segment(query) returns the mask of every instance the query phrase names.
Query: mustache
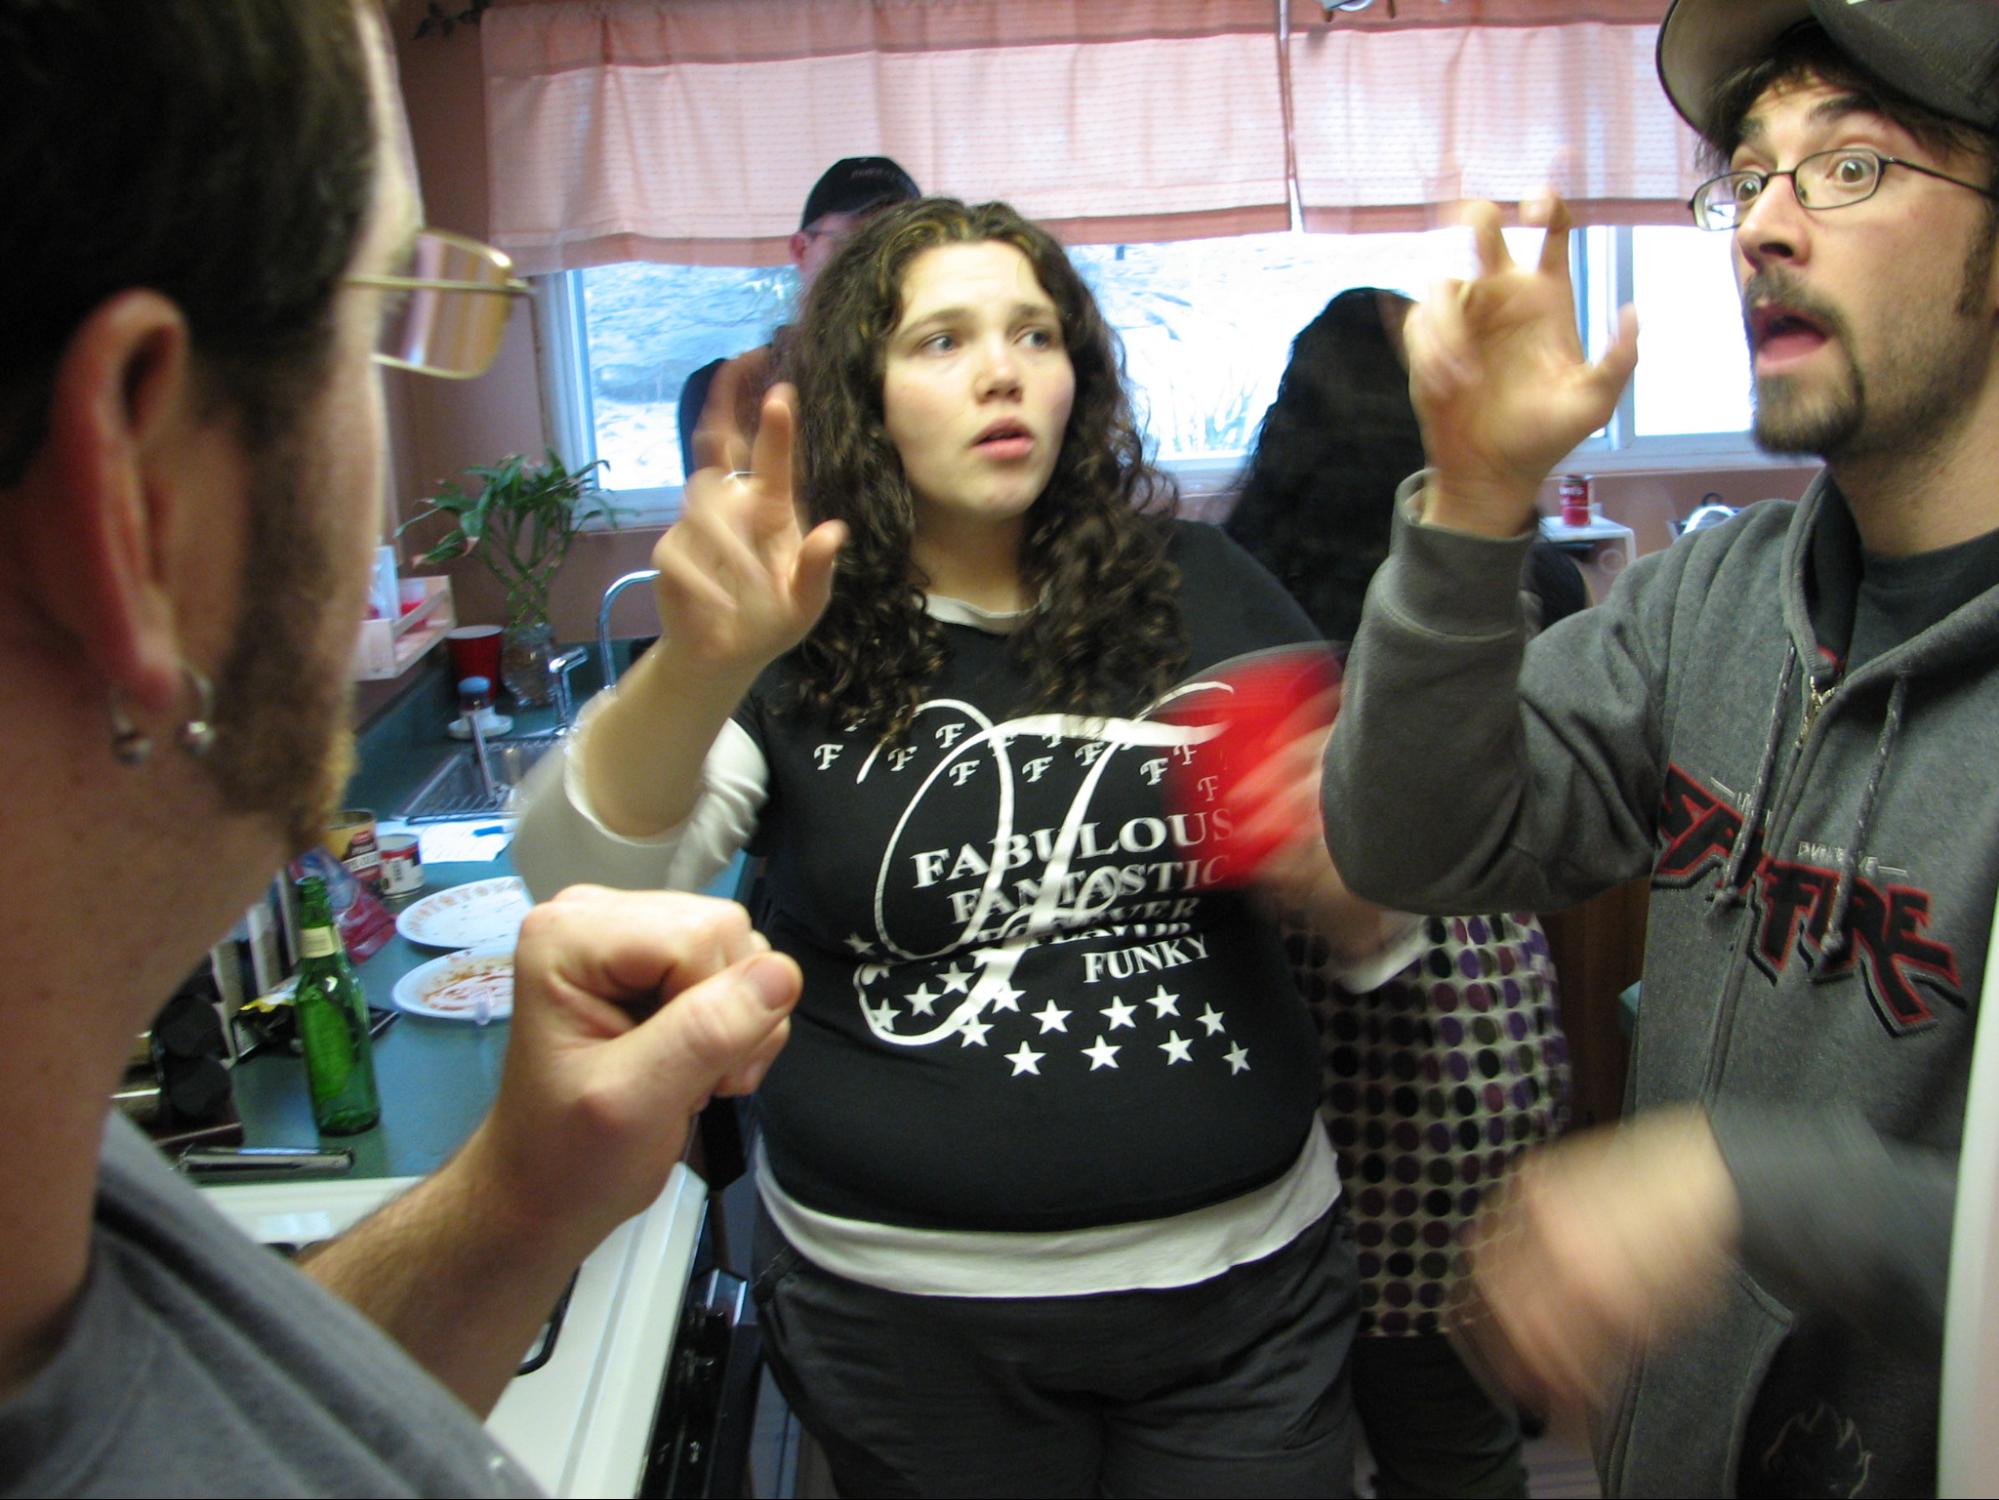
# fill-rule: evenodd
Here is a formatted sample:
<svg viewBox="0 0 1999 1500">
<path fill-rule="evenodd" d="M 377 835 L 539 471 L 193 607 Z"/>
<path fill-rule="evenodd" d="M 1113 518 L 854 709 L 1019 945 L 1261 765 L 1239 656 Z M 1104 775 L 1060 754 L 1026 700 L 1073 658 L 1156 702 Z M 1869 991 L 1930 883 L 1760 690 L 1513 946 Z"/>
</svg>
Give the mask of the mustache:
<svg viewBox="0 0 1999 1500">
<path fill-rule="evenodd" d="M 1831 336 L 1846 342 L 1848 334 L 1847 322 L 1836 308 L 1806 291 L 1794 276 L 1780 268 L 1757 272 L 1743 286 L 1741 297 L 1745 335 L 1753 349 L 1754 335 L 1750 317 L 1752 308 L 1765 303 L 1776 303 L 1792 311 L 1806 315 L 1821 326 Z"/>
</svg>

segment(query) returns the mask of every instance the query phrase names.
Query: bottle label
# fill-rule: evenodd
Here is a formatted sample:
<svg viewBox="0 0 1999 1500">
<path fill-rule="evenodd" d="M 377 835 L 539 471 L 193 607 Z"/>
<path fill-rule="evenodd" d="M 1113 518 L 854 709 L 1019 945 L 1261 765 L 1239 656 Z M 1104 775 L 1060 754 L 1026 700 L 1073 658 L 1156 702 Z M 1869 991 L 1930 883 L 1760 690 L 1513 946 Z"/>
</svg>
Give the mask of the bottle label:
<svg viewBox="0 0 1999 1500">
<path fill-rule="evenodd" d="M 302 958 L 318 958 L 330 956 L 337 951 L 338 945 L 333 929 L 329 927 L 304 928 L 300 935 L 300 954 Z"/>
</svg>

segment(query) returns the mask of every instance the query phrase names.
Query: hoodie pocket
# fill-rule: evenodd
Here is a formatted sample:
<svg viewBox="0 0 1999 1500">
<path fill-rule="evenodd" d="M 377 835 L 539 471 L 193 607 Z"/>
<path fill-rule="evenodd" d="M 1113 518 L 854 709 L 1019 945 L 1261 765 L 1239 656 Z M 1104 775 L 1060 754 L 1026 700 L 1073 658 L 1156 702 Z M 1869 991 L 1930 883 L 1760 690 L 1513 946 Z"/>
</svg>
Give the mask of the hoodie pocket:
<svg viewBox="0 0 1999 1500">
<path fill-rule="evenodd" d="M 1794 1314 L 1739 1268 L 1725 1283 L 1715 1308 L 1700 1322 L 1635 1359 L 1616 1408 L 1615 1422 L 1599 1450 L 1607 1494 L 1619 1496 L 1735 1495 L 1748 1417 L 1769 1368 L 1794 1323 Z"/>
</svg>

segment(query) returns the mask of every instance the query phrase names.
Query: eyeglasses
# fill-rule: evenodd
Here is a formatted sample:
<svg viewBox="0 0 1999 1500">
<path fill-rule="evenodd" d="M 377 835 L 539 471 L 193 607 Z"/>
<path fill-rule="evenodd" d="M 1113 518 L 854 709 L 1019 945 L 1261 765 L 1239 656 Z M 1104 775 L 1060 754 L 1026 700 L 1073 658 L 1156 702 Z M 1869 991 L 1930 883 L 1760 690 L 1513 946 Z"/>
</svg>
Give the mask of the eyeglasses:
<svg viewBox="0 0 1999 1500">
<path fill-rule="evenodd" d="M 1878 190 L 1887 167 L 1894 166 L 1970 189 L 1989 198 L 1999 198 L 1992 190 L 1925 166 L 1864 148 L 1844 148 L 1811 154 L 1786 171 L 1738 171 L 1719 175 L 1699 185 L 1688 204 L 1696 224 L 1706 230 L 1732 230 L 1763 193 L 1772 178 L 1790 177 L 1798 202 L 1809 210 L 1824 211 L 1851 206 L 1872 197 Z"/>
<path fill-rule="evenodd" d="M 380 364 L 449 379 L 472 379 L 486 372 L 499 351 L 514 298 L 532 296 L 532 287 L 514 276 L 510 257 L 477 241 L 445 231 L 424 228 L 415 237 L 407 266 L 401 275 L 349 275 L 348 283 L 405 292 L 385 309 L 381 337 L 374 359 Z"/>
</svg>

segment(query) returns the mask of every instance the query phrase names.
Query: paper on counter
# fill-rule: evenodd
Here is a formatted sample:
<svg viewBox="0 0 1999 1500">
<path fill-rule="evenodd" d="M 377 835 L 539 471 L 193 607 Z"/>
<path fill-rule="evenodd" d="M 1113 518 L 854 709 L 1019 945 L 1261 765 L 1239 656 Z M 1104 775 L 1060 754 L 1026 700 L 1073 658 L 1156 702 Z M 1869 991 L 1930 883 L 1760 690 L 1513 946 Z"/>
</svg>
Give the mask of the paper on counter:
<svg viewBox="0 0 1999 1500">
<path fill-rule="evenodd" d="M 417 830 L 420 838 L 420 857 L 425 863 L 480 862 L 493 860 L 506 850 L 514 833 L 515 819 L 488 817 L 418 825 Z"/>
</svg>

